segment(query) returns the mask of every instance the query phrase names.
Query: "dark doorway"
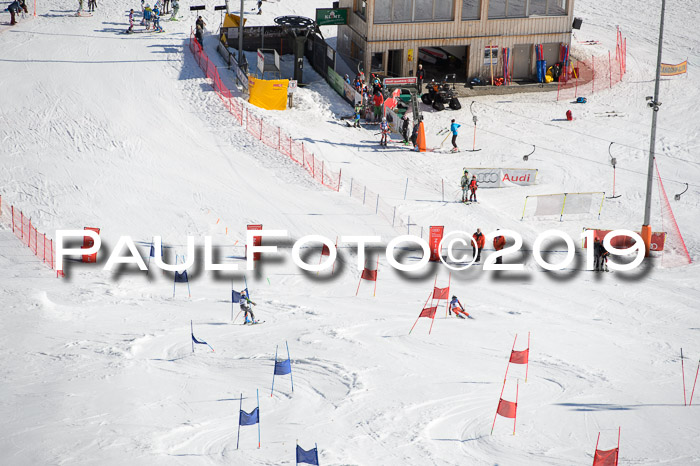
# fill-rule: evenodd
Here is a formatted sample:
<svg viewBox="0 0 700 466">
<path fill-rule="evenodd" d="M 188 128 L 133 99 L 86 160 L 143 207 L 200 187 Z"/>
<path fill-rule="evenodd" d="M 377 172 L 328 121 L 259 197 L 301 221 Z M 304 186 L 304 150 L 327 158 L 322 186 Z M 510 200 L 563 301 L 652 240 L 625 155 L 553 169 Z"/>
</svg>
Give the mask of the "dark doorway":
<svg viewBox="0 0 700 466">
<path fill-rule="evenodd" d="M 441 81 L 449 74 L 456 74 L 456 81 L 465 82 L 467 77 L 468 61 L 468 46 L 445 46 L 441 47 L 427 47 L 418 49 L 418 64 L 422 64 L 425 73 L 424 84 L 432 80 Z"/>
<path fill-rule="evenodd" d="M 532 45 L 526 44 L 516 45 L 513 48 L 513 54 L 512 77 L 515 80 L 525 81 L 533 79 L 532 68 Z"/>
<path fill-rule="evenodd" d="M 388 50 L 387 71 L 387 75 L 391 77 L 397 77 L 402 76 L 403 49 L 399 49 L 395 50 Z"/>
</svg>

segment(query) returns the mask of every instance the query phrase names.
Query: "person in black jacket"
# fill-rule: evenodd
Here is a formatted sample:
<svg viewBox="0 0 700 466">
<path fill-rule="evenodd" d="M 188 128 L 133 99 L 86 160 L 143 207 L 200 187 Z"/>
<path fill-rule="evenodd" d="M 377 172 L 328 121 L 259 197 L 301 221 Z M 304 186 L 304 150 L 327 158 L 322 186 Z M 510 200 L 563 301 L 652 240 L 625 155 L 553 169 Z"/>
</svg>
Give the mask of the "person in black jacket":
<svg viewBox="0 0 700 466">
<path fill-rule="evenodd" d="M 408 134 L 410 121 L 407 115 L 405 113 L 402 120 L 401 131 L 401 133 L 403 137 L 403 140 L 404 144 L 407 144 L 409 139 Z"/>
<path fill-rule="evenodd" d="M 422 65 L 423 64 L 419 64 L 417 74 L 419 90 L 418 89 L 419 95 L 422 93 L 422 86 L 424 78 L 424 71 Z"/>
<path fill-rule="evenodd" d="M 10 13 L 11 17 L 10 25 L 15 25 L 16 23 L 16 16 L 19 12 L 21 7 L 19 1 L 14 1 L 7 7 L 7 11 L 11 12 Z"/>
</svg>

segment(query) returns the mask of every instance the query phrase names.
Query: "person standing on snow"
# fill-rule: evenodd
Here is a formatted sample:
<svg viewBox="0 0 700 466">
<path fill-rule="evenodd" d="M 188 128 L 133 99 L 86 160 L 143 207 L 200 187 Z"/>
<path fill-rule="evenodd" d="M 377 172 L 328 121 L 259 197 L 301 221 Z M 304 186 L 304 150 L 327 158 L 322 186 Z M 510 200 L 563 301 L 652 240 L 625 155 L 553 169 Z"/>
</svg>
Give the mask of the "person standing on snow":
<svg viewBox="0 0 700 466">
<path fill-rule="evenodd" d="M 384 102 L 384 98 L 380 91 L 376 91 L 373 98 L 374 110 L 374 121 L 380 121 L 382 113 L 382 106 Z"/>
<path fill-rule="evenodd" d="M 10 3 L 6 10 L 10 12 L 11 17 L 10 26 L 17 24 L 16 17 L 19 14 L 20 8 L 19 2 L 15 0 L 14 2 Z"/>
<path fill-rule="evenodd" d="M 240 308 L 244 313 L 245 323 L 255 323 L 255 317 L 251 305 L 254 306 L 257 304 L 250 300 L 247 294 L 246 290 L 241 292 L 239 304 Z M 249 321 L 248 314 L 250 314 L 250 319 Z"/>
<path fill-rule="evenodd" d="M 168 15 L 169 11 L 170 0 L 164 0 L 163 5 L 163 13 Z"/>
<path fill-rule="evenodd" d="M 457 129 L 461 127 L 461 125 L 457 124 L 454 118 L 453 120 L 452 118 L 451 123 L 450 130 L 452 134 L 452 143 L 453 147 L 452 151 L 457 151 L 458 149 L 456 142 L 457 137 L 458 133 Z"/>
<path fill-rule="evenodd" d="M 403 139 L 404 144 L 407 144 L 409 140 L 408 133 L 410 121 L 407 115 L 405 113 L 402 119 L 401 132 Z"/>
<path fill-rule="evenodd" d="M 171 16 L 170 21 L 174 21 L 177 20 L 177 16 L 179 9 L 179 1 L 177 0 L 173 0 L 172 4 L 173 8 L 173 11 Z"/>
<path fill-rule="evenodd" d="M 386 118 L 382 118 L 382 121 L 380 125 L 381 135 L 380 145 L 387 146 L 387 140 L 390 129 Z"/>
<path fill-rule="evenodd" d="M 418 65 L 417 77 L 419 89 L 419 96 L 422 92 L 422 88 L 424 77 L 424 72 L 422 64 Z"/>
<path fill-rule="evenodd" d="M 417 147 L 417 141 L 419 129 L 419 121 L 414 121 L 414 123 L 412 131 L 411 138 L 410 138 L 413 145 L 414 150 L 418 150 Z"/>
<path fill-rule="evenodd" d="M 462 189 L 462 202 L 467 202 L 467 195 L 469 187 L 469 182 L 470 182 L 468 170 L 464 168 L 464 173 L 460 181 L 460 185 Z"/>
<path fill-rule="evenodd" d="M 262 6 L 262 0 L 258 0 L 257 3 L 257 10 L 258 8 L 257 14 L 260 15 L 262 14 L 262 10 L 261 12 Z"/>
<path fill-rule="evenodd" d="M 506 243 L 504 236 L 500 235 L 494 237 L 493 242 L 494 250 L 499 251 L 503 249 Z M 498 256 L 496 259 L 495 263 L 498 264 L 502 264 L 502 256 Z M 499 229 L 496 230 L 499 231 Z"/>
<path fill-rule="evenodd" d="M 133 17 L 134 11 L 135 10 L 131 9 L 129 15 L 129 23 L 130 25 L 127 31 L 127 33 L 132 33 L 133 31 Z"/>
<path fill-rule="evenodd" d="M 206 24 L 203 20 L 202 16 L 199 16 L 197 20 L 196 21 L 195 27 L 204 30 Z"/>
<path fill-rule="evenodd" d="M 480 262 L 480 258 L 481 252 L 485 245 L 485 238 L 479 227 L 476 231 L 473 235 L 473 240 L 472 245 L 473 251 L 473 255 L 476 259 L 475 262 Z"/>
<path fill-rule="evenodd" d="M 452 301 L 450 301 L 450 316 L 454 312 L 456 316 L 460 318 L 460 319 L 464 319 L 465 317 L 469 317 L 469 313 L 463 309 L 464 308 L 457 298 L 457 296 L 452 296 Z"/>
<path fill-rule="evenodd" d="M 473 176 L 471 182 L 470 180 L 469 187 L 470 193 L 469 202 L 477 202 L 476 193 L 477 188 L 478 190 L 478 184 L 476 176 Z"/>
<path fill-rule="evenodd" d="M 353 120 L 354 120 L 353 127 L 357 128 L 361 128 L 360 123 L 362 108 L 362 104 L 360 103 L 356 103 L 354 111 L 354 115 Z"/>
</svg>

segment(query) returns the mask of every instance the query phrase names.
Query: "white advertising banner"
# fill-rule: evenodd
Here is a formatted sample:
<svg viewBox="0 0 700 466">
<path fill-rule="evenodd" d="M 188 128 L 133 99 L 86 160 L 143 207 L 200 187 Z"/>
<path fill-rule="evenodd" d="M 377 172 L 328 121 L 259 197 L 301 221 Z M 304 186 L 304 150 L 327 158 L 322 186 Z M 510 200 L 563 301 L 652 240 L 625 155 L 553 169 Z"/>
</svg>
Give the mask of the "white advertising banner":
<svg viewBox="0 0 700 466">
<path fill-rule="evenodd" d="M 505 168 L 467 168 L 470 177 L 476 175 L 478 183 L 480 188 L 497 188 L 511 186 L 524 186 L 536 184 L 537 169 Z"/>
</svg>

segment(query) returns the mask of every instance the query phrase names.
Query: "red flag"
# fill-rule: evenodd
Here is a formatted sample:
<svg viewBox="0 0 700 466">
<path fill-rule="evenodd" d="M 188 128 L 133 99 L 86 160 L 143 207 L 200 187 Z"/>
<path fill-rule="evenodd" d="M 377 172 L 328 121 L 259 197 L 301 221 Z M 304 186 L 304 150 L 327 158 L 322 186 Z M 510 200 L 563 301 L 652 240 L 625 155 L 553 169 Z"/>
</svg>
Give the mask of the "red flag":
<svg viewBox="0 0 700 466">
<path fill-rule="evenodd" d="M 618 448 L 613 448 L 615 449 L 605 451 L 601 450 L 596 450 L 594 458 L 593 466 L 617 466 L 618 454 Z"/>
<path fill-rule="evenodd" d="M 429 308 L 424 308 L 419 316 L 419 318 L 421 317 L 434 318 L 434 317 L 436 313 L 437 307 L 431 307 Z"/>
<path fill-rule="evenodd" d="M 507 418 L 515 418 L 517 409 L 517 403 L 504 400 L 500 398 L 498 406 L 497 414 Z"/>
<path fill-rule="evenodd" d="M 529 355 L 529 347 L 528 349 L 521 351 L 512 351 L 510 359 L 510 362 L 516 364 L 526 364 L 528 363 Z"/>
<path fill-rule="evenodd" d="M 445 288 L 440 288 L 434 287 L 433 295 L 433 299 L 441 299 L 448 300 L 449 298 L 449 287 Z"/>
<path fill-rule="evenodd" d="M 377 279 L 377 270 L 370 270 L 366 268 L 362 271 L 361 279 L 363 279 L 371 281 L 376 281 Z"/>
<path fill-rule="evenodd" d="M 327 245 L 325 244 L 323 244 L 321 255 L 324 256 L 330 256 L 330 251 Z"/>
</svg>

